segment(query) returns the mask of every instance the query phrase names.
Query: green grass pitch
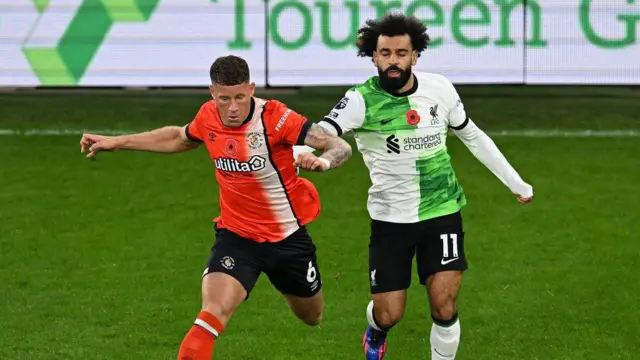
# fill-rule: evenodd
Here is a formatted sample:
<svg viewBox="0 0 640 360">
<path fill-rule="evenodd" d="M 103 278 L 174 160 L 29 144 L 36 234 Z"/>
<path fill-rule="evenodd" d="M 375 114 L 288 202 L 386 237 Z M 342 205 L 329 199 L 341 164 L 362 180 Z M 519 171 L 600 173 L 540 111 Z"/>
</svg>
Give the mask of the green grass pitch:
<svg viewBox="0 0 640 360">
<path fill-rule="evenodd" d="M 99 154 L 97 161 L 86 160 L 79 152 L 79 135 L 67 136 L 0 136 L 0 359 L 175 359 L 179 344 L 195 318 L 200 306 L 200 278 L 213 241 L 211 219 L 219 213 L 213 166 L 203 148 L 187 153 L 168 155 L 123 151 Z M 467 256 L 471 267 L 465 276 L 459 300 L 462 336 L 458 360 L 640 359 L 640 248 L 639 137 L 493 137 L 496 143 L 522 176 L 534 186 L 536 198 L 528 207 L 518 204 L 512 195 L 453 135 L 448 142 L 454 165 L 469 200 L 464 212 Z M 216 345 L 216 360 L 363 359 L 360 341 L 366 325 L 365 308 L 368 302 L 367 252 L 369 229 L 366 201 L 369 178 L 358 152 L 344 167 L 324 174 L 303 174 L 315 183 L 322 197 L 323 215 L 309 227 L 318 247 L 326 304 L 324 322 L 320 327 L 308 328 L 293 317 L 279 295 L 262 276 L 249 301 L 241 307 Z M 640 96 L 627 88 L 528 88 L 508 87 L 460 87 L 469 115 L 486 131 L 530 129 L 547 130 L 640 130 Z M 0 94 L 0 129 L 97 129 L 142 130 L 190 121 L 208 93 L 200 95 L 134 94 Z M 426 292 L 414 279 L 404 320 L 391 332 L 387 360 L 428 359 L 430 322 Z M 297 95 L 271 95 L 312 119 L 319 119 L 337 102 L 345 89 L 304 89 Z"/>
</svg>

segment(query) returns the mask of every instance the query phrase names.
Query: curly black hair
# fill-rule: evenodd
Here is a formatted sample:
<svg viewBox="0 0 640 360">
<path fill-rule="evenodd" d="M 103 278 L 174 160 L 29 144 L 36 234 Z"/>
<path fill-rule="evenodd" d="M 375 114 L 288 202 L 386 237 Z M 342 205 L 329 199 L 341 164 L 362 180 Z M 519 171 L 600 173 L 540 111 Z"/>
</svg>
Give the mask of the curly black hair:
<svg viewBox="0 0 640 360">
<path fill-rule="evenodd" d="M 426 32 L 427 28 L 425 24 L 413 16 L 406 16 L 400 13 L 389 13 L 380 19 L 370 19 L 365 22 L 366 26 L 364 26 L 358 30 L 358 38 L 356 43 L 358 50 L 358 56 L 363 57 L 372 57 L 377 47 L 377 42 L 380 35 L 391 37 L 401 35 L 408 34 L 411 39 L 413 50 L 417 51 L 418 56 L 426 49 L 429 43 L 430 39 Z"/>
</svg>

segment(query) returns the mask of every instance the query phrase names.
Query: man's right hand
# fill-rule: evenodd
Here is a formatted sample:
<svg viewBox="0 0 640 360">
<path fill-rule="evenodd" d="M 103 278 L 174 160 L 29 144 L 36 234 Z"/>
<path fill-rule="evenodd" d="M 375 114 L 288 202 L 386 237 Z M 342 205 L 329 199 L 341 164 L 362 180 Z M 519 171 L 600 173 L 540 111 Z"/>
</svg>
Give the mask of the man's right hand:
<svg viewBox="0 0 640 360">
<path fill-rule="evenodd" d="M 318 172 L 322 172 L 326 171 L 330 169 L 330 162 L 326 159 L 316 156 L 312 153 L 300 153 L 293 165 L 297 168 L 301 168 L 306 170 Z"/>
<path fill-rule="evenodd" d="M 526 189 L 522 194 L 518 194 L 518 196 L 517 200 L 522 204 L 526 204 L 532 201 L 533 195 L 533 187 L 530 185 L 525 183 L 526 187 Z"/>
<path fill-rule="evenodd" d="M 88 149 L 89 152 L 86 157 L 89 158 L 93 158 L 95 154 L 101 151 L 112 151 L 117 149 L 117 142 L 116 137 L 90 134 L 84 134 L 81 139 L 80 143 L 81 147 L 81 153 L 85 153 Z"/>
</svg>

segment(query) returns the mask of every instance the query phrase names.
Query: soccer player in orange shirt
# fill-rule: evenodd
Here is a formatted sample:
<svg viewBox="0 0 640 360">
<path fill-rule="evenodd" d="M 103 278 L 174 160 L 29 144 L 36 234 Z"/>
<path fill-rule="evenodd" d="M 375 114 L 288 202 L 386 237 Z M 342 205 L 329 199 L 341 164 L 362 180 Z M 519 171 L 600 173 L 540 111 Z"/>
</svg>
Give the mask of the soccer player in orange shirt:
<svg viewBox="0 0 640 360">
<path fill-rule="evenodd" d="M 266 273 L 273 285 L 283 294 L 295 315 L 307 324 L 316 325 L 320 323 L 323 311 L 322 282 L 316 259 L 316 248 L 305 227 L 320 214 L 319 195 L 312 183 L 297 176 L 296 167 L 314 171 L 325 171 L 342 165 L 351 155 L 351 145 L 277 101 L 254 97 L 255 84 L 250 82 L 249 66 L 244 59 L 234 56 L 219 57 L 210 68 L 211 85 L 210 90 L 213 99 L 204 104 L 191 122 L 183 127 L 169 126 L 143 133 L 113 137 L 89 134 L 84 134 L 80 142 L 82 152 L 89 150 L 87 157 L 92 158 L 98 152 L 122 149 L 172 153 L 194 149 L 204 143 L 215 166 L 220 195 L 221 215 L 214 220 L 216 240 L 202 278 L 202 308 L 193 326 L 184 338 L 178 353 L 178 360 L 211 360 L 215 342 L 238 307 L 248 297 L 260 274 Z M 302 154 L 294 162 L 293 145 L 307 145 L 323 151 L 322 155 Z"/>
</svg>

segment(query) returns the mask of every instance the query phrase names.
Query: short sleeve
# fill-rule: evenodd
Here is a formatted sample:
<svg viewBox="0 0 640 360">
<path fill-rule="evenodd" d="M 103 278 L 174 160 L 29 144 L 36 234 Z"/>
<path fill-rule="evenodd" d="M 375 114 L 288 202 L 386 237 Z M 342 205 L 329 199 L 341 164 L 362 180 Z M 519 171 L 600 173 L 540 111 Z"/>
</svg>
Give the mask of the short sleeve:
<svg viewBox="0 0 640 360">
<path fill-rule="evenodd" d="M 346 92 L 344 96 L 324 118 L 323 121 L 334 127 L 338 136 L 340 136 L 348 131 L 355 130 L 361 127 L 365 119 L 366 107 L 364 99 L 360 93 L 356 90 L 351 89 Z"/>
<path fill-rule="evenodd" d="M 280 142 L 290 145 L 304 145 L 304 141 L 308 131 L 313 123 L 307 119 L 307 118 L 289 108 L 285 105 L 275 100 L 272 100 L 267 103 L 267 107 L 266 111 L 268 115 L 269 125 L 273 128 L 273 132 L 279 141 Z"/>
<path fill-rule="evenodd" d="M 200 128 L 202 125 L 203 119 L 202 119 L 205 106 L 203 105 L 198 112 L 194 118 L 186 127 L 185 132 L 188 139 L 195 142 L 202 142 L 202 137 L 200 133 Z"/>
</svg>

